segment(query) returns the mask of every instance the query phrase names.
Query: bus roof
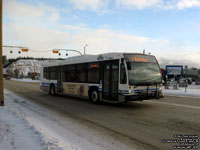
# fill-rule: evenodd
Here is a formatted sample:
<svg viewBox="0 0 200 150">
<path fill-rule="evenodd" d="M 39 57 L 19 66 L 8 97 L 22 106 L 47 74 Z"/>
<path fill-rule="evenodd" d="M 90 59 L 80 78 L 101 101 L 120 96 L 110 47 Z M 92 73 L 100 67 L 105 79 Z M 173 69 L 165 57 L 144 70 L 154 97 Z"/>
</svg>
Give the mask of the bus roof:
<svg viewBox="0 0 200 150">
<path fill-rule="evenodd" d="M 69 64 L 74 64 L 85 63 L 98 61 L 111 60 L 119 59 L 124 57 L 124 54 L 131 55 L 129 54 L 135 55 L 133 54 L 141 55 L 145 55 L 147 54 L 137 53 L 104 53 L 106 54 L 90 55 L 86 55 L 70 57 L 64 60 L 61 60 L 49 61 L 42 64 L 43 67 L 56 66 L 64 65 Z M 153 55 L 149 55 L 147 56 L 151 56 Z"/>
</svg>

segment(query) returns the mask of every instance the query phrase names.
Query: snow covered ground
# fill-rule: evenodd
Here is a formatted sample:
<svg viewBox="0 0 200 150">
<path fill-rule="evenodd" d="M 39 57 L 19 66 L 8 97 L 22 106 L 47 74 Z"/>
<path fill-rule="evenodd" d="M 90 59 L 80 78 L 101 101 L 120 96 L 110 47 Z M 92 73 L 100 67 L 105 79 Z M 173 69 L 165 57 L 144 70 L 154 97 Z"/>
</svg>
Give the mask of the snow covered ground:
<svg viewBox="0 0 200 150">
<path fill-rule="evenodd" d="M 33 80 L 29 78 L 25 78 L 19 79 L 15 78 L 11 78 L 10 80 L 22 82 L 27 82 L 31 83 L 36 82 L 40 82 L 40 80 Z"/>
<path fill-rule="evenodd" d="M 34 121 L 37 118 L 34 118 L 35 116 L 28 114 L 22 106 L 23 105 L 27 103 L 26 101 L 18 97 L 17 97 L 12 93 L 7 90 L 5 90 L 5 105 L 4 107 L 0 107 L 0 149 L 3 150 L 48 150 L 53 149 L 58 150 L 67 149 L 64 145 L 60 146 L 57 139 L 49 137 L 48 136 L 47 134 L 42 133 L 40 127 L 35 124 Z"/>
<path fill-rule="evenodd" d="M 193 85 L 188 85 L 188 88 L 187 86 L 186 91 L 184 87 L 177 87 L 179 88 L 174 90 L 173 87 L 168 88 L 170 89 L 165 89 L 163 86 L 163 91 L 164 95 L 173 96 L 185 97 L 189 97 L 200 98 L 200 85 L 196 85 L 192 84 Z"/>
<path fill-rule="evenodd" d="M 45 107 L 45 108 L 7 90 L 5 90 L 5 106 L 0 108 L 0 150 L 103 150 L 114 150 L 131 149 L 135 149 L 122 141 L 118 140 L 108 131 L 95 126 L 91 127 L 86 125 L 82 122 L 80 124 L 80 120 L 76 120 L 69 118 L 64 115 L 60 115 L 50 109 Z"/>
<path fill-rule="evenodd" d="M 104 149 L 110 150 L 114 149 L 119 150 L 124 149 L 128 149 L 128 146 L 124 143 L 117 141 L 109 136 L 103 130 L 100 132 L 88 127 L 73 120 L 67 118 L 52 111 L 48 109 L 31 102 L 26 99 L 19 96 L 5 89 L 5 107 L 0 107 L 0 150 L 81 150 L 88 150 L 92 149 L 99 150 Z M 162 89 L 165 95 L 194 97 L 200 98 L 200 86 L 192 84 L 188 87 L 186 93 L 184 88 L 180 88 L 180 86 L 177 90 L 169 89 Z M 24 82 L 24 80 L 19 80 L 20 82 Z"/>
</svg>

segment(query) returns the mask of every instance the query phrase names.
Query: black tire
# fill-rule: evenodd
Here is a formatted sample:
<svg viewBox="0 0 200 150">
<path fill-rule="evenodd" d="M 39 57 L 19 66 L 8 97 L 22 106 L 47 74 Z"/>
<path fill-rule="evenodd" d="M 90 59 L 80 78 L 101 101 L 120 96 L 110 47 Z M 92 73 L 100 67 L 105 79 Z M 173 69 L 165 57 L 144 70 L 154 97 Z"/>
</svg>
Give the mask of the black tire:
<svg viewBox="0 0 200 150">
<path fill-rule="evenodd" d="M 92 103 L 97 104 L 99 103 L 99 94 L 98 90 L 93 90 L 90 94 L 90 99 Z"/>
<path fill-rule="evenodd" d="M 56 94 L 55 90 L 55 86 L 52 84 L 50 87 L 50 89 L 49 94 L 53 96 L 57 95 Z"/>
</svg>

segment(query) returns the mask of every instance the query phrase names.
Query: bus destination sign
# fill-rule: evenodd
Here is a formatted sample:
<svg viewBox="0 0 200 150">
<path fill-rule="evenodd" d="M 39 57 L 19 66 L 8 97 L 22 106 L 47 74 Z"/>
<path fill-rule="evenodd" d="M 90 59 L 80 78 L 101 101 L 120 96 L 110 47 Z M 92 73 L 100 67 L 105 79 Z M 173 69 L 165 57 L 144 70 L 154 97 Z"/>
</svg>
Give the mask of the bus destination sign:
<svg viewBox="0 0 200 150">
<path fill-rule="evenodd" d="M 130 62 L 155 62 L 156 63 L 157 62 L 155 58 L 155 57 L 148 55 L 131 55 L 128 54 L 124 55 L 125 60 L 129 61 Z"/>
<path fill-rule="evenodd" d="M 135 56 L 133 56 L 132 59 L 132 61 L 141 62 L 147 62 L 147 58 L 143 58 Z"/>
</svg>

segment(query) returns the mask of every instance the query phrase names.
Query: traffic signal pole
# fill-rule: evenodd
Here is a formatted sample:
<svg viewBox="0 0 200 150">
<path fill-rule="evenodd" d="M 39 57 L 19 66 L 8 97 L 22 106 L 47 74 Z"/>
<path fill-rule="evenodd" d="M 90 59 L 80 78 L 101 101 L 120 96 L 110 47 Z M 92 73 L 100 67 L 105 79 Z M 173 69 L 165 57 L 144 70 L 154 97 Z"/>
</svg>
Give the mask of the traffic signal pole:
<svg viewBox="0 0 200 150">
<path fill-rule="evenodd" d="M 3 14 L 2 16 L 3 12 L 3 0 L 0 0 L 0 106 L 4 106 L 4 93 L 3 89 L 4 91 L 3 76 L 3 64 L 2 45 L 3 47 L 2 42 L 3 42 L 2 39 L 2 30 L 3 18 Z"/>
</svg>

